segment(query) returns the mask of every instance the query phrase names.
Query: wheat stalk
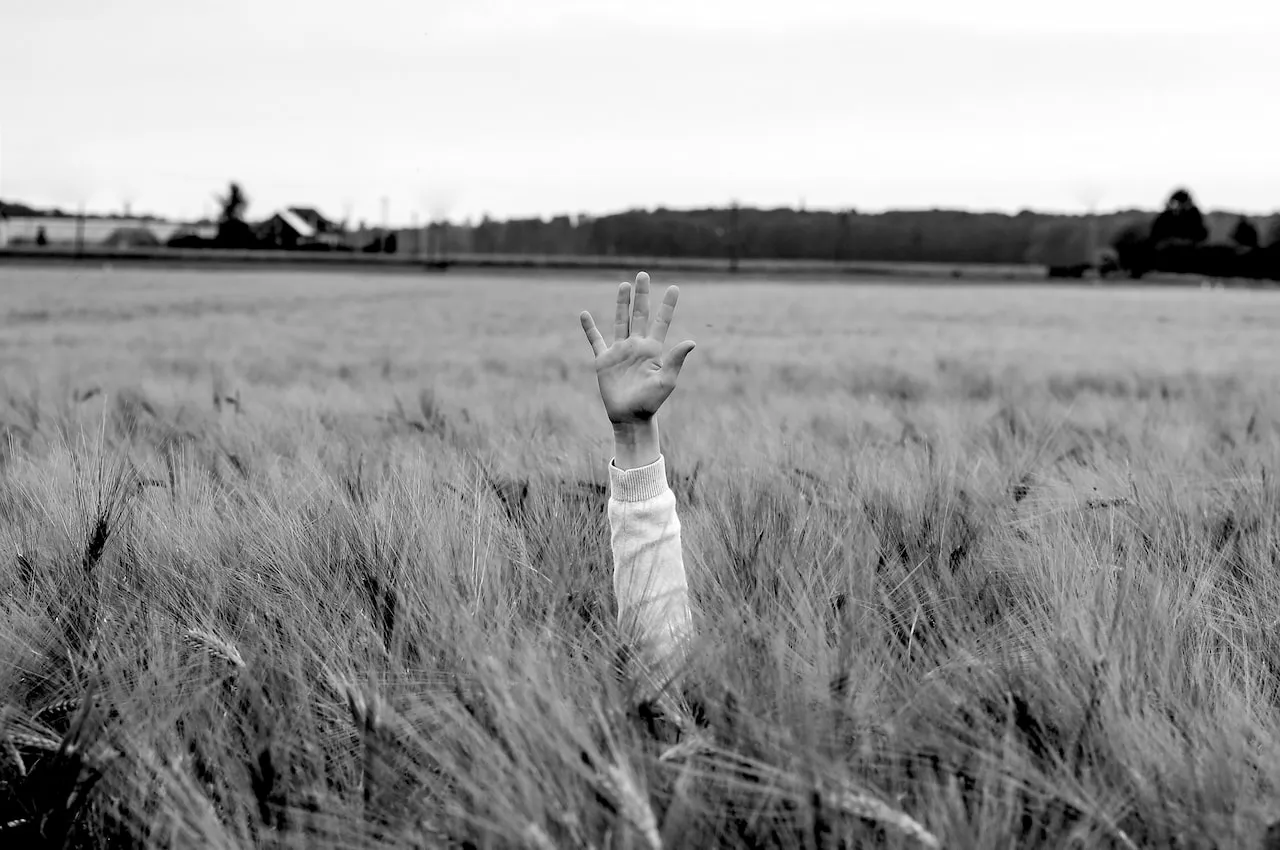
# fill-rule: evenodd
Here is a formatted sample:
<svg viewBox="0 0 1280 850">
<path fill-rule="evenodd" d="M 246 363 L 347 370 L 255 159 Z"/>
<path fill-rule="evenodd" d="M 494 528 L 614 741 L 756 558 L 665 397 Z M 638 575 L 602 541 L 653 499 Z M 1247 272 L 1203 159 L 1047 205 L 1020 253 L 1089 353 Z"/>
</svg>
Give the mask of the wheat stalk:
<svg viewBox="0 0 1280 850">
<path fill-rule="evenodd" d="M 662 850 L 663 845 L 658 828 L 656 817 L 646 797 L 641 793 L 629 771 L 615 765 L 608 768 L 606 772 L 606 784 L 609 785 L 620 805 L 622 816 L 640 832 L 650 850 Z"/>
<path fill-rule="evenodd" d="M 202 649 L 212 655 L 225 661 L 235 667 L 243 669 L 245 665 L 241 655 L 233 644 L 218 637 L 212 633 L 197 629 L 189 629 L 184 633 L 183 642 L 196 649 Z"/>
<path fill-rule="evenodd" d="M 686 760 L 698 755 L 713 751 L 714 746 L 710 738 L 702 734 L 695 733 L 665 750 L 659 757 L 659 762 L 669 762 L 679 760 Z"/>
<path fill-rule="evenodd" d="M 909 815 L 856 788 L 849 781 L 842 781 L 837 791 L 827 791 L 824 795 L 826 804 L 845 813 L 895 829 L 900 833 L 915 840 L 930 850 L 938 850 L 941 846 L 940 840 Z M 708 755 L 726 759 L 728 763 L 738 762 L 744 765 L 750 764 L 750 760 L 744 759 L 729 751 L 718 750 L 710 740 L 704 736 L 696 735 L 666 750 L 658 760 L 666 762 Z M 795 785 L 795 779 L 779 776 L 784 784 Z"/>
<path fill-rule="evenodd" d="M 13 763 L 20 777 L 26 778 L 27 774 L 25 763 L 12 740 L 6 739 L 3 743 L 6 754 Z"/>
<path fill-rule="evenodd" d="M 49 737 L 10 730 L 5 732 L 5 738 L 11 743 L 30 749 L 56 753 L 61 750 L 62 744 L 59 740 Z"/>
<path fill-rule="evenodd" d="M 331 683 L 345 696 L 353 723 L 359 730 L 382 737 L 390 737 L 399 736 L 406 739 L 412 739 L 416 737 L 410 725 L 383 696 L 374 690 L 361 688 L 349 682 L 334 679 Z"/>
<path fill-rule="evenodd" d="M 860 791 L 847 783 L 842 783 L 843 787 L 839 791 L 827 793 L 828 804 L 849 814 L 890 827 L 907 836 L 916 840 L 925 847 L 935 850 L 941 847 L 940 840 L 913 818 L 876 798 Z"/>
<path fill-rule="evenodd" d="M 79 709 L 83 701 L 79 698 L 70 698 L 52 703 L 39 710 L 34 716 L 37 719 L 62 716 L 73 712 Z"/>
<path fill-rule="evenodd" d="M 371 733 L 379 733 L 383 727 L 382 719 L 387 715 L 387 707 L 384 700 L 375 692 L 367 692 L 347 682 L 343 682 L 341 688 L 346 697 L 353 722 L 358 728 Z"/>
<path fill-rule="evenodd" d="M 528 844 L 537 850 L 556 850 L 555 844 L 551 840 L 545 831 L 538 824 L 530 822 L 521 833 L 521 838 Z"/>
</svg>

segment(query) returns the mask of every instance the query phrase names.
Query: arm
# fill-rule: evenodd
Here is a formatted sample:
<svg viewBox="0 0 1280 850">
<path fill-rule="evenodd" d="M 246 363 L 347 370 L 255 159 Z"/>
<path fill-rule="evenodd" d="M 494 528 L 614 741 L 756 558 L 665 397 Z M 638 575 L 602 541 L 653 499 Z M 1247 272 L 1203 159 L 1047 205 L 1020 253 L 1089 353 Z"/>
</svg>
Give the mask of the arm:
<svg viewBox="0 0 1280 850">
<path fill-rule="evenodd" d="M 670 286 L 650 327 L 648 274 L 640 273 L 633 288 L 624 282 L 618 289 L 613 344 L 607 346 L 588 312 L 579 317 L 592 347 L 601 397 L 615 434 L 615 455 L 610 464 L 609 516 L 614 563 L 614 582 L 620 626 L 640 642 L 643 655 L 652 666 L 667 667 L 692 629 L 678 518 L 660 450 L 656 413 L 675 388 L 676 379 L 693 342 L 680 343 L 663 356 L 663 346 L 680 291 Z"/>
<path fill-rule="evenodd" d="M 636 427 L 615 427 L 616 453 L 609 470 L 611 487 L 608 508 L 614 564 L 614 583 L 620 627 L 635 638 L 652 662 L 674 660 L 693 630 L 675 497 L 667 482 L 664 459 L 659 451 L 657 423 L 652 420 Z"/>
</svg>

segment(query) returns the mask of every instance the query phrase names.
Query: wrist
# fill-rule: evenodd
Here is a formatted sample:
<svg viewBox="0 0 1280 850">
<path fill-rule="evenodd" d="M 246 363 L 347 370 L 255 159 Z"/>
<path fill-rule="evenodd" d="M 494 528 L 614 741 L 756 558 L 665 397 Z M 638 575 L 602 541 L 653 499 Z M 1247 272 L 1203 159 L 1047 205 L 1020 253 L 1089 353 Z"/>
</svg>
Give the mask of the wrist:
<svg viewBox="0 0 1280 850">
<path fill-rule="evenodd" d="M 659 431 L 655 417 L 648 420 L 624 423 L 614 423 L 615 451 L 614 464 L 624 470 L 633 469 L 652 464 L 660 457 Z"/>
</svg>

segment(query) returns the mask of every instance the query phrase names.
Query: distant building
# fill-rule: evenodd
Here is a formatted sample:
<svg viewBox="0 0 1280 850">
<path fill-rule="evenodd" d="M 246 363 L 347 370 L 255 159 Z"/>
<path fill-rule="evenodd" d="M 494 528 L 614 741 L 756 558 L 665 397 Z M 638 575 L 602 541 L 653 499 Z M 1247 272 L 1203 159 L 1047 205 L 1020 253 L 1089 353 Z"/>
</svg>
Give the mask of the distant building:
<svg viewBox="0 0 1280 850">
<path fill-rule="evenodd" d="M 344 242 L 345 235 L 341 227 L 327 219 L 317 209 L 306 207 L 290 207 L 279 210 L 269 218 L 256 226 L 255 231 L 259 239 L 268 244 L 285 249 L 290 249 L 316 245 L 338 246 Z"/>
<path fill-rule="evenodd" d="M 198 222 L 193 224 L 184 224 L 173 231 L 165 241 L 166 245 L 174 247 L 204 247 L 204 243 L 215 238 L 218 232 L 217 224 Z"/>
<path fill-rule="evenodd" d="M 150 232 L 157 243 L 163 243 L 183 225 L 177 222 L 138 219 L 110 218 L 87 216 L 82 219 L 69 216 L 0 216 L 0 248 L 9 245 L 34 245 L 42 229 L 48 244 L 52 246 L 74 245 L 78 240 L 86 247 L 102 245 L 120 230 L 131 233 L 128 239 L 138 245 L 144 238 L 138 232 L 144 230 Z M 117 240 L 125 237 L 116 236 Z"/>
<path fill-rule="evenodd" d="M 162 244 L 156 233 L 147 227 L 131 226 L 117 227 L 102 243 L 105 247 L 118 248 L 157 247 Z"/>
</svg>

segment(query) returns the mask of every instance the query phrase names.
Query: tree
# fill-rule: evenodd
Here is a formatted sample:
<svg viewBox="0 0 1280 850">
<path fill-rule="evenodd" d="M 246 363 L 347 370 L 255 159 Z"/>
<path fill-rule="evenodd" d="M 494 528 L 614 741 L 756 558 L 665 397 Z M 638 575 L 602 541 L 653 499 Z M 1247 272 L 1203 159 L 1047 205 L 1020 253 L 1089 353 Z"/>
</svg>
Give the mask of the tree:
<svg viewBox="0 0 1280 850">
<path fill-rule="evenodd" d="M 237 182 L 231 182 L 227 195 L 219 198 L 220 212 L 219 222 L 224 223 L 234 221 L 243 221 L 250 200 Z"/>
<path fill-rule="evenodd" d="M 220 209 L 216 242 L 220 247 L 235 248 L 246 248 L 254 246 L 255 240 L 252 230 L 244 218 L 250 200 L 238 183 L 231 181 L 227 194 L 218 198 Z"/>
<path fill-rule="evenodd" d="M 1159 214 L 1153 223 L 1149 239 L 1157 249 L 1164 242 L 1186 243 L 1197 246 L 1208 238 L 1208 231 L 1201 213 L 1188 190 L 1180 188 L 1173 192 L 1166 203 L 1164 210 Z"/>
<path fill-rule="evenodd" d="M 1081 276 L 1096 261 L 1091 250 L 1089 223 L 1075 218 L 1039 222 L 1030 232 L 1030 241 L 1025 254 L 1026 262 L 1046 266 L 1051 276 Z"/>
<path fill-rule="evenodd" d="M 1259 245 L 1259 235 L 1256 228 L 1246 216 L 1240 216 L 1231 234 L 1231 240 L 1239 247 L 1247 249 L 1256 249 Z"/>
<path fill-rule="evenodd" d="M 1131 222 L 1122 227 L 1113 239 L 1111 245 L 1115 252 L 1117 265 L 1134 279 L 1138 279 L 1150 271 L 1151 261 L 1150 241 L 1147 236 L 1148 230 L 1142 222 Z M 1153 224 L 1150 230 L 1155 230 Z"/>
</svg>

